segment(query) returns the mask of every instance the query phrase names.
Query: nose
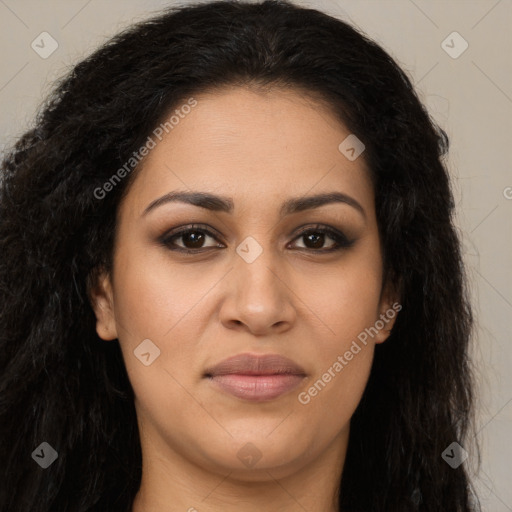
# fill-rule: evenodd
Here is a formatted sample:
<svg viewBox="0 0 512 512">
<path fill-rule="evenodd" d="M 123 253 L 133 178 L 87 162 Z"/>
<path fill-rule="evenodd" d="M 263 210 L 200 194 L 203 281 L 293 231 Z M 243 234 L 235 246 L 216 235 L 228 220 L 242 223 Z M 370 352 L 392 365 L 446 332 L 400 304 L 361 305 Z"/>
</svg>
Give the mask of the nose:
<svg viewBox="0 0 512 512">
<path fill-rule="evenodd" d="M 297 298 L 293 291 L 290 274 L 287 270 L 285 265 L 278 261 L 279 256 L 272 253 L 271 249 L 266 249 L 254 261 L 248 262 L 237 254 L 234 261 L 234 266 L 227 278 L 226 296 L 221 308 L 220 315 L 221 322 L 227 329 L 244 330 L 256 336 L 262 336 L 284 332 L 291 328 L 295 320 L 296 310 L 294 303 Z"/>
</svg>

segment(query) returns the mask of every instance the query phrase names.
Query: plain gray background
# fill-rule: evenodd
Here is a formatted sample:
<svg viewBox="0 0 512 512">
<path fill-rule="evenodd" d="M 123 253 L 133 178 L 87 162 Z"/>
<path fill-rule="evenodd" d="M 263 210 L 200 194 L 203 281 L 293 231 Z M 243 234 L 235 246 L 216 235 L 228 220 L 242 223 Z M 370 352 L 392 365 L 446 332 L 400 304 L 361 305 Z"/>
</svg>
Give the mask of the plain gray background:
<svg viewBox="0 0 512 512">
<path fill-rule="evenodd" d="M 382 45 L 399 63 L 413 80 L 422 99 L 435 119 L 448 133 L 451 143 L 448 161 L 458 208 L 457 223 L 464 241 L 464 255 L 471 281 L 473 301 L 477 323 L 473 344 L 473 360 L 478 379 L 478 415 L 476 435 L 482 449 L 482 464 L 477 484 L 484 511 L 495 512 L 512 511 L 512 333 L 512 228 L 512 175 L 510 151 L 512 143 L 512 0 L 451 0 L 439 1 L 405 0 L 313 0 L 296 2 L 316 8 L 352 23 Z M 159 0 L 0 0 L 1 75 L 0 80 L 0 138 L 2 150 L 13 142 L 29 125 L 37 109 L 51 88 L 51 83 L 98 46 L 129 23 L 143 19 L 173 2 Z M 48 52 L 52 43 L 42 32 L 49 33 L 59 47 L 44 59 L 31 46 L 33 41 Z M 471 471 L 476 461 L 475 449 L 468 445 L 469 457 L 465 463 Z M 27 447 L 28 457 L 32 448 Z"/>
</svg>

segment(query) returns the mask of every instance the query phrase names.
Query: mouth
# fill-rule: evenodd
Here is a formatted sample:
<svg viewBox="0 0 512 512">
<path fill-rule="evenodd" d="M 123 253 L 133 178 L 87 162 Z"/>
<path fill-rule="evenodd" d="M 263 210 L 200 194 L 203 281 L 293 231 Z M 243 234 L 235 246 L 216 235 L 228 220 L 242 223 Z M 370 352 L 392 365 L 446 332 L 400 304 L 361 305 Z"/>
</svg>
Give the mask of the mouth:
<svg viewBox="0 0 512 512">
<path fill-rule="evenodd" d="M 219 390 L 241 399 L 255 402 L 270 401 L 290 392 L 299 386 L 306 376 L 304 369 L 290 359 L 276 354 L 260 355 L 240 354 L 224 360 L 218 364 L 206 370 L 203 377 L 209 380 L 215 388 Z"/>
</svg>

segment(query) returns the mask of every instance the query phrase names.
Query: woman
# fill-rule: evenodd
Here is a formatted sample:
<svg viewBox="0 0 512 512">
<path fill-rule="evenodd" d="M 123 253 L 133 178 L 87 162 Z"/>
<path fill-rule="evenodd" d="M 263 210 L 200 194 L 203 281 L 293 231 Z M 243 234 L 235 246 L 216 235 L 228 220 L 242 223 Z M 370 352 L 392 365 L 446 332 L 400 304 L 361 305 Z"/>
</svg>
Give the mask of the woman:
<svg viewBox="0 0 512 512">
<path fill-rule="evenodd" d="M 467 356 L 472 319 L 458 240 L 452 221 L 454 204 L 442 158 L 448 147 L 447 135 L 433 124 L 404 73 L 384 50 L 347 24 L 317 11 L 273 0 L 257 3 L 222 1 L 177 8 L 127 29 L 78 65 L 61 81 L 31 130 L 22 137 L 2 164 L 0 243 L 1 433 L 3 462 L 1 511 L 307 511 L 472 511 L 478 509 L 463 458 L 472 411 L 472 388 Z"/>
</svg>

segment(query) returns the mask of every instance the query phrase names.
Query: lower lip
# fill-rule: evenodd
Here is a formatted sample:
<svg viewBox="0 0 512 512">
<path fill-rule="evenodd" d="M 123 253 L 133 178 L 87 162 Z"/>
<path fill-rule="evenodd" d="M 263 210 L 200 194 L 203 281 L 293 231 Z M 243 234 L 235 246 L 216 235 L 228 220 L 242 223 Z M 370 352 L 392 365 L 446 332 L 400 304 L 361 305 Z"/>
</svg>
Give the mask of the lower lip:
<svg viewBox="0 0 512 512">
<path fill-rule="evenodd" d="M 220 375 L 209 377 L 212 382 L 226 392 L 239 398 L 251 401 L 267 401 L 275 399 L 284 394 L 288 393 L 300 385 L 304 378 L 302 375 L 282 374 L 260 375 L 227 374 L 229 375 Z"/>
</svg>

